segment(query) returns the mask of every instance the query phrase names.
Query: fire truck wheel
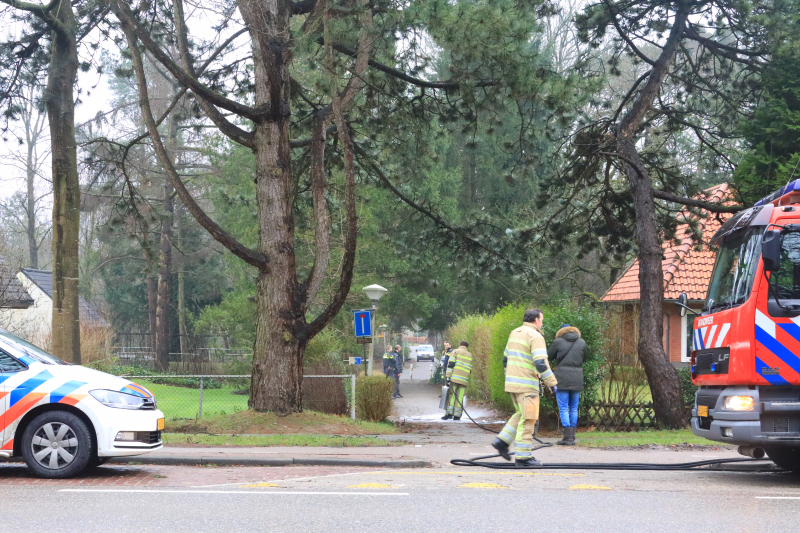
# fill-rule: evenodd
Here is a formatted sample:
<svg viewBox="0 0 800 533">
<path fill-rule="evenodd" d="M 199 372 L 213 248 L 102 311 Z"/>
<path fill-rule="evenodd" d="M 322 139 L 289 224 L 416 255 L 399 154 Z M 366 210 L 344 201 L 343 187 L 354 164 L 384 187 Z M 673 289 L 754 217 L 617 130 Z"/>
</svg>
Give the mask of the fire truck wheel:
<svg viewBox="0 0 800 533">
<path fill-rule="evenodd" d="M 779 447 L 775 448 L 767 448 L 765 450 L 770 459 L 777 465 L 785 470 L 790 471 L 796 474 L 800 474 L 800 447 Z"/>
<path fill-rule="evenodd" d="M 21 445 L 23 457 L 28 467 L 37 475 L 44 478 L 61 479 L 72 477 L 82 471 L 88 464 L 92 455 L 93 445 L 92 434 L 83 421 L 76 415 L 65 411 L 48 411 L 34 418 L 25 429 Z"/>
</svg>

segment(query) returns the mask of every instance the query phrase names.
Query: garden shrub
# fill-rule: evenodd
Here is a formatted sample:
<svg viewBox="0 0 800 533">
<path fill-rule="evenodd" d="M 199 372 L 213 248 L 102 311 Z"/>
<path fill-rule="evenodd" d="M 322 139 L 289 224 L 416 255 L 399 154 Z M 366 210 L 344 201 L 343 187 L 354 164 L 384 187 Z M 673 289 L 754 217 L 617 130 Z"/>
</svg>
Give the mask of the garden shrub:
<svg viewBox="0 0 800 533">
<path fill-rule="evenodd" d="M 683 401 L 684 406 L 694 405 L 695 401 L 695 394 L 699 387 L 693 384 L 691 374 L 690 367 L 678 368 L 678 373 L 680 381 Z"/>
<path fill-rule="evenodd" d="M 392 407 L 392 396 L 394 391 L 395 383 L 393 379 L 381 375 L 361 376 L 356 379 L 356 411 L 358 418 L 370 421 L 377 422 L 383 421 L 390 415 Z"/>
</svg>

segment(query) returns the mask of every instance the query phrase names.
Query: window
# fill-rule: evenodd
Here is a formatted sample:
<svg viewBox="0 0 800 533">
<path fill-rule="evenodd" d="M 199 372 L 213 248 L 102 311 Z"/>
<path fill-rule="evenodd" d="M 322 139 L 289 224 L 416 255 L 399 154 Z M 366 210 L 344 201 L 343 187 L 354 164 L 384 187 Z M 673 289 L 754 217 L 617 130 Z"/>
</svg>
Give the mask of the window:
<svg viewBox="0 0 800 533">
<path fill-rule="evenodd" d="M 770 280 L 772 287 L 771 300 L 776 296 L 780 299 L 795 300 L 800 298 L 800 233 L 792 232 L 783 235 L 781 245 L 781 259 L 780 268 L 777 272 L 773 272 Z"/>
<path fill-rule="evenodd" d="M 26 369 L 27 367 L 17 360 L 11 356 L 4 352 L 0 350 L 0 373 L 7 373 L 18 372 Z"/>
<path fill-rule="evenodd" d="M 709 312 L 713 312 L 722 308 L 730 308 L 744 303 L 750 295 L 761 251 L 761 241 L 765 227 L 754 227 L 726 238 L 719 248 L 714 269 L 708 291 L 705 310 Z"/>
<path fill-rule="evenodd" d="M 45 364 L 58 365 L 66 365 L 67 363 L 14 335 L 4 330 L 0 330 L 0 338 L 7 343 L 12 352 L 19 352 L 19 356 L 25 360 L 25 356 L 33 360 L 28 362 L 37 361 Z"/>
</svg>

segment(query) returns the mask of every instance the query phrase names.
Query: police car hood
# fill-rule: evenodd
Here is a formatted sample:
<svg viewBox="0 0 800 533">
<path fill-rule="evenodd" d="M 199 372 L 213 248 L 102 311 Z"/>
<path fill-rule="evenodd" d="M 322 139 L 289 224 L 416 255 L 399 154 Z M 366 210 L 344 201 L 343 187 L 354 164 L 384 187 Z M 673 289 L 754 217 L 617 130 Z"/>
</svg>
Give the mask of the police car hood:
<svg viewBox="0 0 800 533">
<path fill-rule="evenodd" d="M 36 368 L 36 370 L 45 370 L 50 373 L 53 377 L 78 381 L 86 383 L 92 389 L 102 389 L 125 392 L 126 393 L 144 397 L 153 397 L 152 393 L 143 387 L 129 380 L 103 372 L 82 366 L 76 365 L 51 365 L 38 362 L 30 365 L 31 369 Z"/>
</svg>

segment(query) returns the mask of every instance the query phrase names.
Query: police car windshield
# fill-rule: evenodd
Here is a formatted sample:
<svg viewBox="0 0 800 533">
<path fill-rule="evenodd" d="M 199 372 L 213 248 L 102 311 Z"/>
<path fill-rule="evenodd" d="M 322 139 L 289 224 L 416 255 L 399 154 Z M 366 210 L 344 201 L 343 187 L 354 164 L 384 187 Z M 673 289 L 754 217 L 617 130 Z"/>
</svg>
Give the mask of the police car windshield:
<svg viewBox="0 0 800 533">
<path fill-rule="evenodd" d="M 0 329 L 0 342 L 7 345 L 13 351 L 12 355 L 21 356 L 24 362 L 25 357 L 32 359 L 34 361 L 54 365 L 67 365 L 67 363 L 14 335 L 4 330 Z"/>
</svg>

